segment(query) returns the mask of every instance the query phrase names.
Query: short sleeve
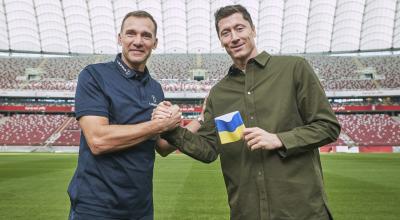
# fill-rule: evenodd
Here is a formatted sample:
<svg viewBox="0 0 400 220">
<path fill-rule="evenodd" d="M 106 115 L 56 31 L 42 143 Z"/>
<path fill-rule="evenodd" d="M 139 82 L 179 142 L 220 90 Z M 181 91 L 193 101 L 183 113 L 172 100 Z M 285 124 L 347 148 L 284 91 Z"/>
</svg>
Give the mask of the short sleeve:
<svg viewBox="0 0 400 220">
<path fill-rule="evenodd" d="M 100 116 L 109 117 L 109 109 L 108 111 L 109 102 L 106 97 L 102 88 L 99 84 L 99 81 L 94 78 L 89 70 L 86 68 L 81 71 L 79 75 L 75 97 L 75 116 L 78 121 L 80 117 L 89 115 L 96 116 Z"/>
</svg>

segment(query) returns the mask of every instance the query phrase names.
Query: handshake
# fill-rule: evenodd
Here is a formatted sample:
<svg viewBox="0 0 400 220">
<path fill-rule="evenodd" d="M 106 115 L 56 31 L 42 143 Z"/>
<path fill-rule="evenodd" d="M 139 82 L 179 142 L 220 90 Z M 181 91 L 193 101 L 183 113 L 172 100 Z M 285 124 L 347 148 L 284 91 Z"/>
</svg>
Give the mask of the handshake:
<svg viewBox="0 0 400 220">
<path fill-rule="evenodd" d="M 182 113 L 178 105 L 172 105 L 170 101 L 164 101 L 159 103 L 155 109 L 153 110 L 151 120 L 153 120 L 157 121 L 161 128 L 160 133 L 171 130 L 177 127 L 181 124 L 182 114 Z"/>
</svg>

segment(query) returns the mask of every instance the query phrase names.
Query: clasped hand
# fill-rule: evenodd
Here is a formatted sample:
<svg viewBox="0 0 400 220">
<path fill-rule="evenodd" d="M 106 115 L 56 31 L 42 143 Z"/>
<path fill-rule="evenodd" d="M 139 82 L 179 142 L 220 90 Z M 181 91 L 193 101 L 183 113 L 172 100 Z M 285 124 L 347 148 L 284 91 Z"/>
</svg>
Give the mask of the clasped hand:
<svg viewBox="0 0 400 220">
<path fill-rule="evenodd" d="M 162 132 L 166 131 L 171 130 L 179 126 L 181 122 L 182 113 L 181 112 L 179 106 L 175 105 L 173 105 L 168 101 L 164 101 L 160 103 L 159 103 L 157 107 L 153 110 L 151 120 L 157 120 L 162 126 Z"/>
</svg>

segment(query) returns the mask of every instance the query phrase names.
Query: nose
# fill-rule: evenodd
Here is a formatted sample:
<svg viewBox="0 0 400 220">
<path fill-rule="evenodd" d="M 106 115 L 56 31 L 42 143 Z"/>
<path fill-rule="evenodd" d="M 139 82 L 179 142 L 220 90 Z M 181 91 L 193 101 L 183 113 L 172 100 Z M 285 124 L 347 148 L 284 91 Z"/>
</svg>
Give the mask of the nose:
<svg viewBox="0 0 400 220">
<path fill-rule="evenodd" d="M 231 39 L 233 43 L 237 43 L 239 40 L 240 39 L 238 33 L 235 32 L 237 31 L 232 31 L 232 38 Z"/>
<path fill-rule="evenodd" d="M 142 46 L 143 42 L 143 40 L 141 36 L 139 35 L 138 35 L 135 37 L 134 38 L 132 42 L 133 45 L 137 47 L 138 47 Z"/>
</svg>

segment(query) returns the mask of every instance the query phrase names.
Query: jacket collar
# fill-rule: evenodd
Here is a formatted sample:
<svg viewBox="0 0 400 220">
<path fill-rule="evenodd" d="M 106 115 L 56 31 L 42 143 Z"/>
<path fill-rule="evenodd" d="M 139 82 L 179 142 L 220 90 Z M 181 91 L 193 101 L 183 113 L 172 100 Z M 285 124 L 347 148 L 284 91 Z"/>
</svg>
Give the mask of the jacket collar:
<svg viewBox="0 0 400 220">
<path fill-rule="evenodd" d="M 271 55 L 264 51 L 263 51 L 255 57 L 253 58 L 256 62 L 257 63 L 263 67 L 265 67 L 265 66 L 270 58 L 271 56 Z"/>
<path fill-rule="evenodd" d="M 256 56 L 256 57 L 249 59 L 248 63 L 250 63 L 254 62 L 263 67 L 265 67 L 269 60 L 271 56 L 271 55 L 264 51 L 263 51 Z M 228 74 L 235 74 L 242 73 L 242 71 L 233 64 L 229 69 Z"/>
</svg>

